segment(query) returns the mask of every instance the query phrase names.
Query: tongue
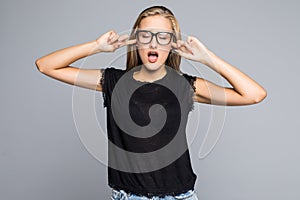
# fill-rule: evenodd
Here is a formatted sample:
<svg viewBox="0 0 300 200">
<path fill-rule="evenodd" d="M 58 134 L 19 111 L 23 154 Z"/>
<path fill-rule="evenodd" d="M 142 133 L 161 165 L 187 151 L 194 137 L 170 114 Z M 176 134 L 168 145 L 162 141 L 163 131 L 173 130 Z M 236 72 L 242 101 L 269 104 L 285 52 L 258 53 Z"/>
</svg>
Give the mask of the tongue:
<svg viewBox="0 0 300 200">
<path fill-rule="evenodd" d="M 152 63 L 156 62 L 158 58 L 156 55 L 149 55 L 148 57 L 148 61 Z"/>
</svg>

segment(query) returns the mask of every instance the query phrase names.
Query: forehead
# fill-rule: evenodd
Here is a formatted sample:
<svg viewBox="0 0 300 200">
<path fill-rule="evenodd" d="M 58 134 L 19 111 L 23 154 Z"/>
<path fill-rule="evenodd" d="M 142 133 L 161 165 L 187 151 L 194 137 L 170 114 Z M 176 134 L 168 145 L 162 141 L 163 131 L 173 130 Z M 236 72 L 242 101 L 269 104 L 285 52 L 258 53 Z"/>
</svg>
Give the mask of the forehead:
<svg viewBox="0 0 300 200">
<path fill-rule="evenodd" d="M 172 31 L 172 27 L 171 23 L 169 19 L 160 15 L 157 15 L 153 16 L 149 16 L 142 19 L 138 27 L 138 28 L 146 30 L 164 31 Z"/>
</svg>

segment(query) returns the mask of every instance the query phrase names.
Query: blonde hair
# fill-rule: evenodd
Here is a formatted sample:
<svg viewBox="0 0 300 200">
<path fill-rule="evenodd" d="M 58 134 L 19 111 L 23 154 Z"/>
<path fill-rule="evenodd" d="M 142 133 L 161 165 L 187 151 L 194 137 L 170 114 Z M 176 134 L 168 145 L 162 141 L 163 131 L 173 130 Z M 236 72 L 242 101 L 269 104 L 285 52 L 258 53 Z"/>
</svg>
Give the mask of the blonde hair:
<svg viewBox="0 0 300 200">
<path fill-rule="evenodd" d="M 174 15 L 170 10 L 163 6 L 154 6 L 148 8 L 141 12 L 136 21 L 134 24 L 133 29 L 130 35 L 130 39 L 135 39 L 135 35 L 138 28 L 142 20 L 143 19 L 149 16 L 153 16 L 158 15 L 162 16 L 170 20 L 172 27 L 176 40 L 181 39 L 181 34 L 179 25 Z M 127 48 L 127 58 L 126 69 L 127 71 L 133 68 L 134 67 L 139 66 L 143 64 L 138 54 L 136 45 L 129 45 Z M 167 66 L 172 68 L 178 71 L 180 70 L 180 67 L 181 57 L 177 54 L 171 51 L 170 52 L 167 59 L 165 63 Z"/>
</svg>

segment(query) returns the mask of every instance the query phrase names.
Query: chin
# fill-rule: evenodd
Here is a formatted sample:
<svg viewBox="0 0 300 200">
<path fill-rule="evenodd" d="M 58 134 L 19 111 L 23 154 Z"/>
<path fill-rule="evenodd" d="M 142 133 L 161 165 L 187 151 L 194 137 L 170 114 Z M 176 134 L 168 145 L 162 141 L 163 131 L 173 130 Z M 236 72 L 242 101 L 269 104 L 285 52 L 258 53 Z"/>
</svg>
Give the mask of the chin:
<svg viewBox="0 0 300 200">
<path fill-rule="evenodd" d="M 152 71 L 153 72 L 158 70 L 162 68 L 162 66 L 163 68 L 165 64 L 164 63 L 156 62 L 155 63 L 147 62 L 148 63 L 144 63 L 143 65 L 145 68 L 146 69 L 149 71 Z"/>
<path fill-rule="evenodd" d="M 156 71 L 164 67 L 165 61 L 167 60 L 169 53 L 169 51 L 166 51 L 161 49 L 155 50 L 157 49 L 142 48 L 143 49 L 139 49 L 139 55 L 142 61 L 145 68 L 146 69 L 149 71 Z"/>
</svg>

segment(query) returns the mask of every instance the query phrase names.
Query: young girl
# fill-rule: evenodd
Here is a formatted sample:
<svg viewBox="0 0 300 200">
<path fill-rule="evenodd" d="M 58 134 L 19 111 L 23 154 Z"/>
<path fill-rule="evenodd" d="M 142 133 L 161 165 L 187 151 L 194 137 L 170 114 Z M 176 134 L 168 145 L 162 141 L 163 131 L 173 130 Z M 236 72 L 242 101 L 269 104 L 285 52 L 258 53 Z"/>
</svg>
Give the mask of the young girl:
<svg viewBox="0 0 300 200">
<path fill-rule="evenodd" d="M 191 110 L 190 99 L 194 102 L 230 106 L 255 104 L 261 102 L 266 96 L 266 90 L 252 79 L 233 66 L 227 63 L 210 51 L 196 37 L 188 37 L 186 41 L 182 41 L 178 22 L 170 10 L 162 6 L 154 6 L 144 10 L 137 18 L 130 36 L 124 35 L 120 36 L 113 31 L 109 31 L 95 40 L 78 45 L 59 50 L 36 60 L 36 65 L 39 71 L 51 77 L 69 84 L 103 92 L 104 104 L 107 110 L 107 132 L 110 143 L 109 150 L 108 182 L 112 190 L 111 200 L 123 199 L 135 200 L 144 199 L 183 199 L 192 200 L 197 198 L 194 188 L 196 177 L 192 169 L 189 153 L 185 138 L 185 129 L 188 112 Z M 81 69 L 69 65 L 80 59 L 97 53 L 112 52 L 123 46 L 128 46 L 126 70 L 117 69 L 113 67 L 97 69 Z M 207 80 L 180 72 L 180 65 L 181 57 L 204 64 L 217 72 L 229 82 L 232 87 L 221 87 Z M 135 159 L 131 154 L 122 154 L 116 149 L 121 148 L 128 152 L 145 155 L 150 152 L 156 152 L 169 144 L 176 144 L 170 157 L 170 151 L 162 152 L 153 156 Z M 160 107 L 154 108 L 149 121 L 149 108 L 155 104 L 160 104 L 166 109 L 166 120 L 161 116 L 165 113 L 160 111 Z M 122 112 L 123 106 L 126 110 L 129 104 L 129 115 L 125 118 Z M 134 121 L 135 125 L 128 121 L 129 117 Z M 188 81 L 186 86 L 183 80 Z M 153 135 L 152 132 L 158 133 Z"/>
</svg>

